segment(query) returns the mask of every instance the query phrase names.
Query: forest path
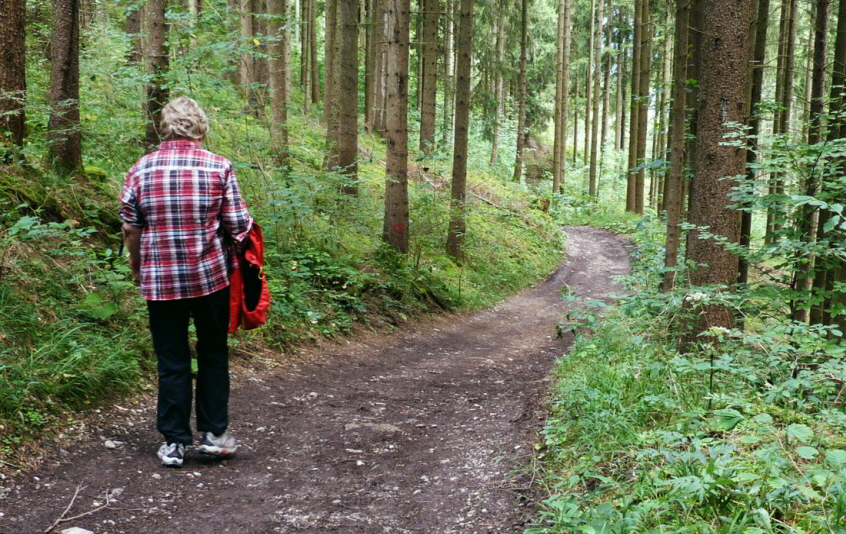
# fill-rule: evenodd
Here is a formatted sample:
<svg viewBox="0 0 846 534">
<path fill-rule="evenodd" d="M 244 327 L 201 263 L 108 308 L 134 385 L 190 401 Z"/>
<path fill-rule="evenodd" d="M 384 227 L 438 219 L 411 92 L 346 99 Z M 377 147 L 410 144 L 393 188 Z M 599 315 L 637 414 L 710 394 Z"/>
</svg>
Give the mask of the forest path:
<svg viewBox="0 0 846 534">
<path fill-rule="evenodd" d="M 567 261 L 549 280 L 483 312 L 441 317 L 389 334 L 366 334 L 342 344 L 315 350 L 313 356 L 262 374 L 248 373 L 235 379 L 231 403 L 232 431 L 242 442 L 238 456 L 225 462 L 206 460 L 189 450 L 183 469 L 162 469 L 154 455 L 160 440 L 151 423 L 155 419 L 152 398 L 143 398 L 131 407 L 116 407 L 99 422 L 89 421 L 89 439 L 62 453 L 62 461 L 15 480 L 0 480 L 0 532 L 7 534 L 44 532 L 67 508 L 78 485 L 82 487 L 66 518 L 93 510 L 109 491 L 115 495 L 109 507 L 59 526 L 55 532 L 77 525 L 98 534 L 195 532 L 216 533 L 522 533 L 534 510 L 526 494 L 531 482 L 527 467 L 546 412 L 544 405 L 552 363 L 570 347 L 571 335 L 555 338 L 555 326 L 568 311 L 559 291 L 565 284 L 579 296 L 608 299 L 619 289 L 611 277 L 628 272 L 628 254 L 623 240 L 605 231 L 583 227 L 568 228 Z"/>
</svg>

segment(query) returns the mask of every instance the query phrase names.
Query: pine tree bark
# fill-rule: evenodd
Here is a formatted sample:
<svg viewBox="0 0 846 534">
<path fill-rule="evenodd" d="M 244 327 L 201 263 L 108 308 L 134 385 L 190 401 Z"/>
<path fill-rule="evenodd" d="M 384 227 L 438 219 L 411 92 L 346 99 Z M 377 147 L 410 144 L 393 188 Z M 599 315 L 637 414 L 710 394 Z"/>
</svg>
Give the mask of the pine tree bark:
<svg viewBox="0 0 846 534">
<path fill-rule="evenodd" d="M 521 31 L 520 60 L 519 97 L 518 126 L 517 131 L 515 165 L 514 163 L 513 181 L 517 182 L 521 182 L 523 164 L 522 159 L 526 133 L 526 104 L 527 82 L 527 48 L 528 0 L 521 0 Z"/>
<path fill-rule="evenodd" d="M 239 84 L 247 98 L 249 103 L 253 103 L 252 86 L 254 80 L 255 66 L 254 56 L 250 51 L 253 49 L 253 31 L 252 0 L 240 0 L 239 4 L 240 22 L 240 43 L 243 51 L 241 54 L 239 65 Z M 151 8 L 155 4 L 161 3 L 161 0 L 151 0 Z M 158 10 L 158 5 L 155 6 L 154 10 Z"/>
<path fill-rule="evenodd" d="M 710 233 L 723 238 L 729 243 L 738 243 L 741 212 L 729 207 L 734 202 L 728 197 L 737 181 L 729 178 L 743 173 L 745 168 L 745 148 L 725 145 L 726 135 L 733 132 L 732 123 L 742 123 L 747 95 L 747 76 L 749 28 L 752 18 L 753 0 L 702 0 L 701 83 L 698 106 L 697 154 L 694 170 L 697 177 L 691 205 L 690 220 L 697 227 L 708 227 Z M 692 229 L 687 251 L 687 259 L 696 267 L 691 273 L 691 283 L 696 286 L 713 285 L 733 285 L 737 280 L 738 256 L 712 238 L 705 238 Z M 697 318 L 688 341 L 694 341 L 697 334 L 713 327 L 733 328 L 734 319 L 732 311 L 724 305 L 706 304 L 695 308 Z M 686 307 L 693 304 L 687 299 Z"/>
<path fill-rule="evenodd" d="M 309 36 L 309 56 L 311 75 L 310 74 L 311 84 L 311 104 L 317 104 L 320 102 L 320 80 L 317 56 L 316 21 L 316 8 L 315 6 L 316 0 L 309 0 L 308 22 Z"/>
<path fill-rule="evenodd" d="M 592 113 L 590 137 L 589 195 L 591 199 L 597 200 L 597 178 L 599 147 L 598 141 L 600 120 L 599 114 L 600 108 L 600 86 L 602 74 L 601 63 L 603 24 L 603 15 L 604 0 L 598 0 L 598 8 L 595 14 L 596 22 L 591 25 L 596 27 L 593 37 L 594 50 L 592 52 L 594 67 L 593 78 L 594 96 L 592 104 Z"/>
<path fill-rule="evenodd" d="M 287 165 L 289 157 L 289 147 L 287 117 L 288 96 L 287 91 L 287 81 L 288 75 L 286 59 L 289 53 L 289 35 L 285 25 L 288 8 L 288 0 L 267 0 L 268 13 L 271 17 L 268 25 L 269 35 L 272 39 L 270 44 L 269 79 L 272 118 L 270 126 L 271 148 L 280 164 Z"/>
<path fill-rule="evenodd" d="M 453 125 L 452 121 L 454 105 L 454 96 L 453 85 L 454 81 L 453 42 L 454 33 L 453 28 L 455 23 L 454 18 L 454 0 L 445 0 L 446 12 L 445 16 L 442 20 L 444 21 L 444 59 L 443 106 L 442 141 L 445 146 L 448 143 L 449 135 Z"/>
<path fill-rule="evenodd" d="M 559 193 L 563 194 L 566 181 L 566 157 L 567 135 L 568 104 L 570 89 L 569 85 L 570 55 L 570 31 L 571 9 L 568 0 L 559 0 L 558 27 L 558 70 L 556 90 L 556 103 L 554 153 L 553 184 L 553 193 Z"/>
<path fill-rule="evenodd" d="M 670 163 L 666 182 L 665 207 L 667 215 L 667 234 L 665 250 L 663 290 L 670 291 L 674 290 L 681 236 L 682 184 L 684 177 L 684 156 L 688 53 L 688 36 L 689 0 L 676 0 L 676 16 L 674 34 L 675 45 L 674 49 L 672 98 L 670 116 L 672 137 L 669 141 L 669 155 Z"/>
<path fill-rule="evenodd" d="M 323 92 L 324 98 L 323 121 L 328 127 L 331 122 L 335 97 L 335 44 L 336 30 L 337 0 L 326 0 L 325 5 L 325 24 L 324 47 L 324 88 Z"/>
<path fill-rule="evenodd" d="M 148 0 L 147 5 L 149 42 L 147 54 L 148 58 L 148 71 L 151 76 L 147 89 L 146 114 L 147 121 L 146 142 L 148 151 L 153 149 L 161 141 L 160 130 L 161 110 L 170 98 L 169 89 L 166 84 L 165 77 L 169 69 L 169 52 L 166 45 L 166 39 L 169 28 L 165 15 L 168 0 Z"/>
<path fill-rule="evenodd" d="M 609 122 L 611 90 L 611 71 L 612 57 L 611 53 L 612 45 L 612 33 L 611 14 L 609 11 L 609 23 L 605 25 L 605 31 L 606 35 L 605 42 L 605 58 L 602 69 L 604 78 L 602 83 L 603 89 L 603 102 L 601 116 L 601 121 L 599 151 L 600 156 L 599 161 L 599 173 L 601 177 L 602 165 L 602 156 L 608 138 Z M 610 3 L 608 8 L 614 8 Z"/>
<path fill-rule="evenodd" d="M 143 0 L 139 0 L 128 5 L 127 12 L 126 33 L 130 41 L 130 46 L 127 56 L 127 63 L 138 63 L 142 60 L 143 56 L 141 40 L 143 7 Z"/>
<path fill-rule="evenodd" d="M 815 275 L 812 289 L 816 295 L 822 296 L 820 303 L 811 310 L 811 324 L 836 324 L 843 332 L 846 327 L 846 260 L 833 259 L 828 263 L 815 266 Z M 846 0 L 839 0 L 834 55 L 829 102 L 829 118 L 827 136 L 829 142 L 843 138 L 846 134 L 843 118 L 846 80 Z M 817 240 L 821 242 L 826 241 L 832 246 L 844 239 L 843 231 L 837 229 L 825 230 L 825 221 L 833 214 L 826 210 L 821 213 L 817 233 Z M 835 162 L 837 168 L 830 173 L 831 178 L 820 186 L 830 195 L 835 191 L 829 190 L 837 184 L 835 177 L 843 173 L 846 162 L 841 158 Z M 837 309 L 841 310 L 841 315 L 833 318 L 833 312 Z M 833 291 L 837 282 L 841 284 L 839 292 Z"/>
<path fill-rule="evenodd" d="M 757 172 L 754 167 L 757 162 L 758 139 L 761 121 L 760 114 L 757 109 L 762 99 L 769 15 L 770 0 L 758 0 L 755 28 L 755 40 L 752 58 L 752 73 L 750 98 L 749 137 L 747 153 L 747 166 L 746 175 L 748 180 L 756 180 Z M 741 213 L 741 228 L 739 242 L 748 252 L 751 242 L 752 218 L 752 211 L 746 210 Z M 749 267 L 748 260 L 742 255 L 739 259 L 739 271 L 738 282 L 745 285 L 748 281 L 748 273 Z"/>
<path fill-rule="evenodd" d="M 358 58 L 358 0 L 338 0 L 338 35 L 339 91 L 336 97 L 344 94 L 348 98 L 354 99 L 352 104 L 344 105 L 338 105 L 338 167 L 347 180 L 342 189 L 345 194 L 356 195 L 358 191 L 357 180 L 357 159 L 358 151 L 357 138 Z"/>
<path fill-rule="evenodd" d="M 4 45 L 4 50 L 0 57 L 0 162 L 8 158 L 3 147 L 11 145 L 23 146 L 25 118 L 24 100 L 26 88 L 25 49 L 25 0 L 4 0 L 0 5 L 0 40 Z"/>
<path fill-rule="evenodd" d="M 464 257 L 464 246 L 466 227 L 465 213 L 468 137 L 470 110 L 470 81 L 473 40 L 473 0 L 461 0 L 459 11 L 459 26 L 457 38 L 457 46 L 455 112 L 455 127 L 451 194 L 450 219 L 446 247 L 447 253 L 460 262 Z"/>
<path fill-rule="evenodd" d="M 813 67 L 810 100 L 810 121 L 808 135 L 808 145 L 816 145 L 822 141 L 822 127 L 824 115 L 824 94 L 826 69 L 829 10 L 830 4 L 829 0 L 816 0 L 816 19 L 814 25 Z M 816 226 L 819 219 L 819 212 L 815 207 L 805 204 L 800 210 L 798 221 L 799 240 L 809 245 L 809 251 L 801 254 L 794 270 L 793 287 L 799 296 L 792 302 L 793 320 L 806 323 L 810 320 L 810 305 L 801 301 L 809 299 L 813 282 L 815 257 L 810 249 L 817 237 Z M 804 183 L 806 196 L 816 197 L 820 190 L 819 175 L 811 168 Z"/>
<path fill-rule="evenodd" d="M 439 0 L 422 0 L 424 12 L 422 14 L 421 28 L 422 32 L 420 44 L 423 75 L 422 80 L 420 119 L 420 150 L 430 156 L 435 146 L 435 132 L 438 42 L 439 8 Z"/>
<path fill-rule="evenodd" d="M 312 30 L 311 22 L 309 18 L 311 0 L 300 0 L 300 14 L 302 26 L 300 34 L 300 73 L 301 85 L 303 92 L 303 113 L 308 116 L 311 111 L 311 85 L 314 83 L 311 77 L 310 57 L 312 52 L 310 34 Z"/>
<path fill-rule="evenodd" d="M 624 103 L 623 88 L 625 81 L 623 44 L 621 18 L 618 14 L 617 22 L 618 34 L 616 57 L 616 88 L 615 121 L 614 125 L 615 133 L 615 150 L 619 151 L 623 151 L 623 113 Z"/>
<path fill-rule="evenodd" d="M 633 43 L 630 98 L 630 118 L 627 180 L 626 211 L 636 212 L 636 188 L 637 174 L 638 136 L 640 101 L 640 85 L 641 77 L 640 72 L 641 66 L 640 62 L 643 25 L 642 20 L 642 8 L 643 0 L 635 0 Z"/>
<path fill-rule="evenodd" d="M 498 158 L 500 139 L 500 127 L 504 112 L 504 81 L 502 73 L 502 63 L 504 55 L 506 32 L 505 32 L 507 21 L 506 0 L 500 0 L 500 6 L 499 15 L 496 19 L 496 32 L 495 59 L 494 74 L 495 78 L 494 85 L 494 96 L 496 103 L 496 114 L 493 126 L 490 164 L 495 165 Z"/>
<path fill-rule="evenodd" d="M 638 87 L 639 91 L 640 111 L 638 115 L 637 148 L 637 164 L 640 168 L 636 176 L 635 189 L 635 211 L 638 215 L 642 215 L 644 210 L 644 200 L 645 170 L 648 122 L 648 114 L 650 91 L 650 79 L 653 29 L 649 4 L 649 0 L 642 0 L 642 20 L 640 70 L 639 68 L 640 80 Z"/>
<path fill-rule="evenodd" d="M 408 86 L 408 69 L 410 0 L 387 0 L 386 11 L 387 64 L 388 78 L 386 101 L 387 112 L 385 137 L 386 145 L 386 175 L 385 208 L 383 227 L 383 240 L 400 253 L 408 252 L 409 236 L 409 215 L 407 161 L 408 153 L 407 138 Z"/>
<path fill-rule="evenodd" d="M 596 41 L 596 0 L 590 0 L 590 31 L 588 41 L 588 59 L 586 67 L 585 90 L 585 108 L 584 125 L 585 135 L 584 140 L 583 163 L 590 166 L 592 135 L 591 123 L 593 104 L 593 89 L 592 87 L 594 78 L 593 73 L 596 63 L 595 57 Z M 591 181 L 588 176 L 588 183 Z"/>
</svg>

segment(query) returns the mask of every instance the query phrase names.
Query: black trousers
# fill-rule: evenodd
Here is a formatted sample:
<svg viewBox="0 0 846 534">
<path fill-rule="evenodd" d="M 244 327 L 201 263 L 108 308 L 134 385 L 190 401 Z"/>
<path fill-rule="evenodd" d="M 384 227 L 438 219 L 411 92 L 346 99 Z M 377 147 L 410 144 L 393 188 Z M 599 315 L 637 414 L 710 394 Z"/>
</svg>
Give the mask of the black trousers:
<svg viewBox="0 0 846 534">
<path fill-rule="evenodd" d="M 199 432 L 211 432 L 216 435 L 222 434 L 228 426 L 228 405 L 230 388 L 227 340 L 229 321 L 229 287 L 203 297 L 165 301 L 147 301 L 151 333 L 158 362 L 159 387 L 157 415 L 157 427 L 168 443 L 192 444 L 193 440 L 190 424 L 193 389 L 191 367 L 191 356 L 188 336 L 189 318 L 193 316 L 198 340 L 197 344 L 196 425 Z"/>
</svg>

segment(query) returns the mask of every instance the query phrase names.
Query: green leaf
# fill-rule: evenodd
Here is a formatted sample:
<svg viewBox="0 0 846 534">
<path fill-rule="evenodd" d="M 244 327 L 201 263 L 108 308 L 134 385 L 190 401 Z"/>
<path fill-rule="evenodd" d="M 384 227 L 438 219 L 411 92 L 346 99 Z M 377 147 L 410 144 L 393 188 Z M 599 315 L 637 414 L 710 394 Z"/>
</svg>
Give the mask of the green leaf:
<svg viewBox="0 0 846 534">
<path fill-rule="evenodd" d="M 119 309 L 116 303 L 111 302 L 107 302 L 99 307 L 91 308 L 93 309 L 88 310 L 88 314 L 95 319 L 99 319 L 103 320 L 107 319 L 113 315 L 118 312 Z"/>
<path fill-rule="evenodd" d="M 804 459 L 809 460 L 813 459 L 817 456 L 819 452 L 816 448 L 807 446 L 799 446 L 796 451 L 799 456 Z"/>
<path fill-rule="evenodd" d="M 739 422 L 744 419 L 744 416 L 734 409 L 723 409 L 719 410 L 715 410 L 713 413 L 719 417 L 719 424 L 724 430 L 729 431 L 736 427 Z"/>
<path fill-rule="evenodd" d="M 790 424 L 787 429 L 787 433 L 788 437 L 794 438 L 802 443 L 809 443 L 814 435 L 813 430 L 806 425 L 802 424 Z"/>
<path fill-rule="evenodd" d="M 822 500 L 824 498 L 818 492 L 809 486 L 799 486 L 799 492 L 810 499 L 818 500 Z"/>
<path fill-rule="evenodd" d="M 827 233 L 834 229 L 840 221 L 840 215 L 832 215 L 825 223 L 823 229 L 824 233 Z"/>
<path fill-rule="evenodd" d="M 763 425 L 768 425 L 773 423 L 773 419 L 768 413 L 763 413 L 756 415 L 753 419 L 754 422 Z"/>
<path fill-rule="evenodd" d="M 826 462 L 833 466 L 838 467 L 846 464 L 846 451 L 839 449 L 833 449 L 826 451 L 825 456 Z"/>
</svg>

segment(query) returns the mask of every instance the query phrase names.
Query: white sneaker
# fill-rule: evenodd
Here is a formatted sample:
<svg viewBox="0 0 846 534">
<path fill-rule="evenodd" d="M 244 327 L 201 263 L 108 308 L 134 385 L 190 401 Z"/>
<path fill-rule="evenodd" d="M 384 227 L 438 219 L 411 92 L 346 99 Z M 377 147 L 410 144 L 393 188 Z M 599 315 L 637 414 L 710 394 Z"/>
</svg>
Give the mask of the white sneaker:
<svg viewBox="0 0 846 534">
<path fill-rule="evenodd" d="M 238 447 L 235 439 L 225 432 L 219 436 L 216 436 L 210 432 L 204 432 L 199 444 L 196 449 L 200 453 L 208 454 L 216 456 L 229 456 L 234 455 Z"/>
<path fill-rule="evenodd" d="M 185 448 L 183 444 L 174 443 L 170 444 L 166 443 L 159 448 L 157 455 L 161 461 L 163 466 L 170 467 L 180 467 L 183 465 L 184 453 Z"/>
</svg>

